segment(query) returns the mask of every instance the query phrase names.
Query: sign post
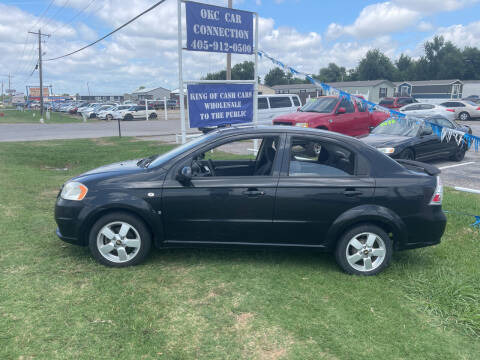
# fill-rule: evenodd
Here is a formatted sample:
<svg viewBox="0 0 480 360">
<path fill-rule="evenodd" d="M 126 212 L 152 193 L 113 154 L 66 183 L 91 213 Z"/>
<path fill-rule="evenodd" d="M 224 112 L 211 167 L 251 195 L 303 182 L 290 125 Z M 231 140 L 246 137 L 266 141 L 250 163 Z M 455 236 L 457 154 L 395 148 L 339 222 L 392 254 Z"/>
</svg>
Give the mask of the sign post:
<svg viewBox="0 0 480 360">
<path fill-rule="evenodd" d="M 191 127 L 215 126 L 251 122 L 257 123 L 258 69 L 258 14 L 251 12 L 189 1 L 184 1 L 186 12 L 186 45 L 185 50 L 234 54 L 244 54 L 255 55 L 254 80 L 217 80 L 213 81 L 201 80 L 197 81 L 193 80 L 185 81 L 188 85 L 187 93 L 188 97 L 189 122 Z M 182 138 L 182 143 L 186 142 L 184 100 L 184 88 L 182 54 L 182 33 L 181 0 L 178 0 L 178 42 L 180 111 Z M 253 16 L 255 16 L 255 28 L 253 22 Z"/>
</svg>

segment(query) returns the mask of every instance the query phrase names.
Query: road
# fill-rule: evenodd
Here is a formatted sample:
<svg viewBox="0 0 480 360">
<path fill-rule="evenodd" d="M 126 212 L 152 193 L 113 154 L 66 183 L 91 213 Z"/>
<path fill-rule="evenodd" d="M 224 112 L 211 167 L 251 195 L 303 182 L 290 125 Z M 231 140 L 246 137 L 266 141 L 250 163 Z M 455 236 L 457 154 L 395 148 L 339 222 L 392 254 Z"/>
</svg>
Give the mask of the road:
<svg viewBox="0 0 480 360">
<path fill-rule="evenodd" d="M 0 142 L 21 141 L 34 141 L 58 139 L 97 138 L 101 137 L 118 136 L 118 121 L 94 121 L 83 123 L 84 122 L 64 124 L 0 124 Z M 165 135 L 180 134 L 180 124 L 178 116 L 170 116 L 169 120 L 131 121 L 121 121 L 121 131 L 123 136 L 142 136 Z M 197 132 L 196 129 L 189 129 L 188 132 Z"/>
</svg>

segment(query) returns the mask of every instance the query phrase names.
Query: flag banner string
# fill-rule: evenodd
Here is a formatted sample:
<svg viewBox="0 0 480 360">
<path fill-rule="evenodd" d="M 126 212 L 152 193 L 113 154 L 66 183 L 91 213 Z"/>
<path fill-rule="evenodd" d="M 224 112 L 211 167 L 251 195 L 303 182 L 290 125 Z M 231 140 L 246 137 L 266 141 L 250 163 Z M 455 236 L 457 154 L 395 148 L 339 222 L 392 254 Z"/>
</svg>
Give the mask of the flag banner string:
<svg viewBox="0 0 480 360">
<path fill-rule="evenodd" d="M 321 88 L 324 94 L 332 95 L 336 95 L 365 104 L 370 112 L 377 111 L 381 111 L 389 114 L 394 119 L 386 120 L 380 125 L 387 124 L 394 124 L 396 120 L 400 122 L 406 122 L 409 127 L 415 124 L 428 124 L 432 129 L 433 133 L 437 135 L 442 141 L 449 141 L 454 139 L 459 146 L 463 141 L 469 149 L 473 147 L 477 153 L 480 147 L 480 137 L 469 134 L 455 129 L 447 128 L 443 126 L 429 122 L 419 118 L 411 117 L 407 117 L 405 113 L 383 107 L 375 103 L 358 96 L 351 94 L 330 85 L 314 79 L 312 75 L 299 71 L 292 67 L 274 58 L 264 51 L 259 49 L 258 54 L 261 58 L 267 59 L 285 71 L 290 73 L 295 76 L 302 76 L 314 85 Z M 474 217 L 475 222 L 470 225 L 476 228 L 480 229 L 480 216 L 476 215 L 444 210 L 448 214 L 459 215 L 463 216 Z"/>
<path fill-rule="evenodd" d="M 261 58 L 269 59 L 274 64 L 295 76 L 302 76 L 311 83 L 321 88 L 325 94 L 337 95 L 346 98 L 351 101 L 352 99 L 356 101 L 364 103 L 370 112 L 377 111 L 381 111 L 387 113 L 392 117 L 397 119 L 402 120 L 407 118 L 406 114 L 387 108 L 358 96 L 351 94 L 327 84 L 314 79 L 312 75 L 299 71 L 292 67 L 274 58 L 264 51 L 259 49 L 258 54 Z M 416 122 L 421 121 L 431 126 L 434 133 L 443 141 L 450 141 L 453 137 L 459 146 L 462 141 L 466 144 L 468 149 L 473 148 L 477 153 L 480 149 L 480 137 L 453 129 L 444 127 L 421 119 L 415 118 Z"/>
</svg>

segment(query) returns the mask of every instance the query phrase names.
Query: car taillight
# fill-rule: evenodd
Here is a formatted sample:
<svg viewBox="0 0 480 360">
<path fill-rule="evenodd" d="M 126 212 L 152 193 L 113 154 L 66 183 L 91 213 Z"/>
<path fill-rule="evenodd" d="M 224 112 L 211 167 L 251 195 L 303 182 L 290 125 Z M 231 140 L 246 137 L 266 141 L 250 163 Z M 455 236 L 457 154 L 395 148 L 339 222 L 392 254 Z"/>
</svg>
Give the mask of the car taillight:
<svg viewBox="0 0 480 360">
<path fill-rule="evenodd" d="M 454 109 L 446 109 L 446 111 L 452 112 L 456 112 L 455 111 Z"/>
<path fill-rule="evenodd" d="M 430 205 L 442 205 L 443 195 L 443 188 L 440 177 L 438 176 L 437 175 L 436 180 L 437 184 L 431 200 L 429 204 Z"/>
<path fill-rule="evenodd" d="M 478 107 L 477 108 L 476 110 L 480 110 L 480 106 Z"/>
</svg>

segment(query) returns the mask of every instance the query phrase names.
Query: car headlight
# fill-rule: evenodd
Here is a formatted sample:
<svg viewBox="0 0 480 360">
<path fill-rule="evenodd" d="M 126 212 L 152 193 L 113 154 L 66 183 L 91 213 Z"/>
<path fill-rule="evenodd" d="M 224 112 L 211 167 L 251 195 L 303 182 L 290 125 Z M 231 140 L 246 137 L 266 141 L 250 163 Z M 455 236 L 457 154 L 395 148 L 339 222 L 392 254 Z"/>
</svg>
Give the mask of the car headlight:
<svg viewBox="0 0 480 360">
<path fill-rule="evenodd" d="M 391 147 L 387 147 L 383 148 L 378 148 L 376 149 L 385 154 L 393 154 L 395 150 L 395 148 Z"/>
<path fill-rule="evenodd" d="M 83 200 L 86 195 L 88 191 L 88 188 L 84 185 L 78 182 L 69 182 L 64 185 L 64 186 L 61 193 L 61 197 L 66 200 L 72 200 L 79 201 Z"/>
<path fill-rule="evenodd" d="M 296 123 L 295 126 L 300 127 L 308 128 L 308 123 L 304 122 L 299 122 L 301 123 Z"/>
</svg>

